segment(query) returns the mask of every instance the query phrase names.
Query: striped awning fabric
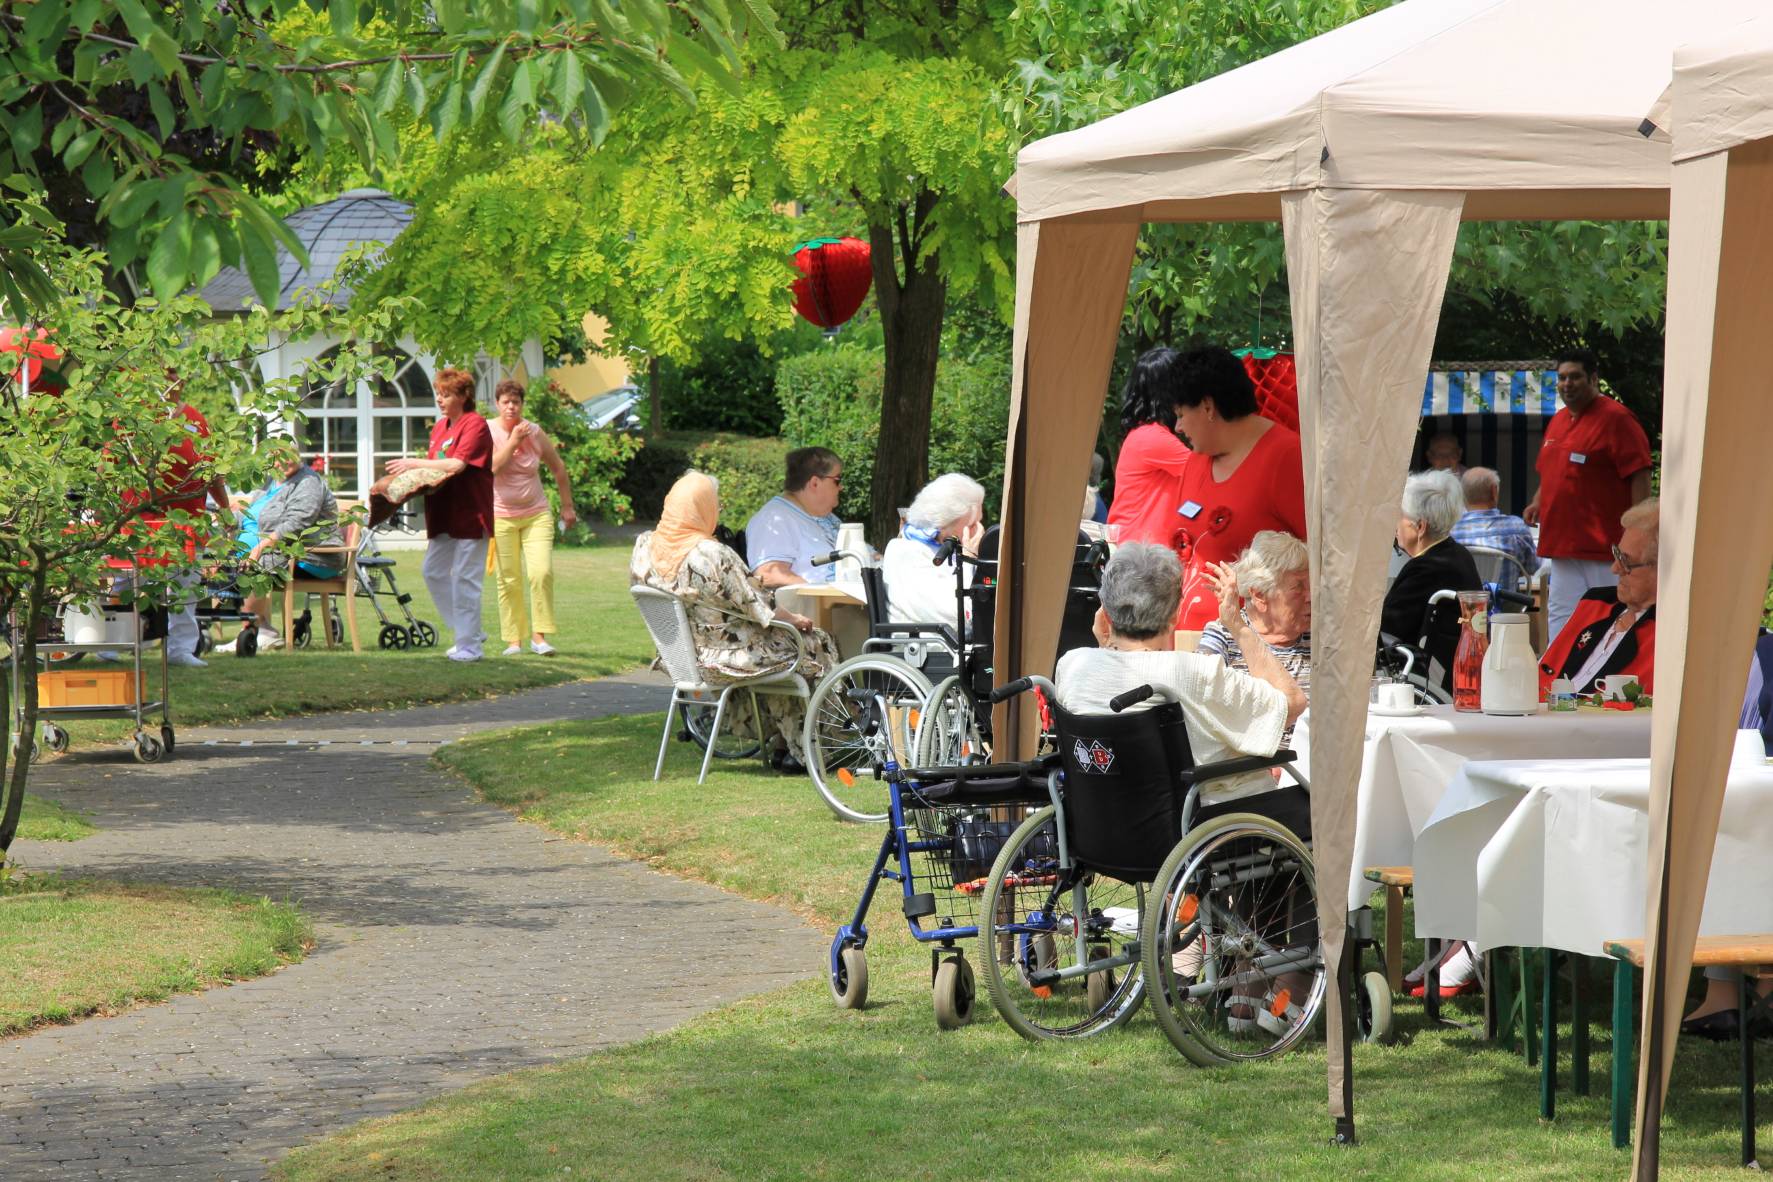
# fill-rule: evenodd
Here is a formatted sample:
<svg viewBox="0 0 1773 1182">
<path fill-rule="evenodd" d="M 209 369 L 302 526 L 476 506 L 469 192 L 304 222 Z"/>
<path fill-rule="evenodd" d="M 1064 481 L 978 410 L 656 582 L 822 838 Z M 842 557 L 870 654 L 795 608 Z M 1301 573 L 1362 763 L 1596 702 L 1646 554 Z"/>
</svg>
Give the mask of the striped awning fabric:
<svg viewBox="0 0 1773 1182">
<path fill-rule="evenodd" d="M 1428 375 L 1422 405 L 1422 415 L 1471 414 L 1491 414 L 1548 417 L 1556 413 L 1559 406 L 1556 369 L 1540 370 L 1503 370 L 1435 371 Z"/>
</svg>

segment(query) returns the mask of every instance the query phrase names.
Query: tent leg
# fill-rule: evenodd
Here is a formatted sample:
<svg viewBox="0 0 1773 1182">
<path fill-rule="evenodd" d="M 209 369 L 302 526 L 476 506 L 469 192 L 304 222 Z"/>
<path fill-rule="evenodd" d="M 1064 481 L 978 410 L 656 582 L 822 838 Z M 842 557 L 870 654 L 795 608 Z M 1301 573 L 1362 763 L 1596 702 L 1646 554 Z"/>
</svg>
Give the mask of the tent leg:
<svg viewBox="0 0 1773 1182">
<path fill-rule="evenodd" d="M 1335 973 L 1335 987 L 1341 997 L 1349 1000 L 1341 1008 L 1341 1022 L 1332 1036 L 1339 1040 L 1343 1063 L 1350 1063 L 1352 1058 L 1355 974 L 1359 953 L 1359 946 L 1351 930 L 1344 942 Z M 1357 1144 L 1353 1110 L 1353 1092 L 1352 1069 L 1344 1072 L 1342 1080 L 1342 1116 L 1336 1117 L 1332 1144 L 1350 1146 Z"/>
</svg>

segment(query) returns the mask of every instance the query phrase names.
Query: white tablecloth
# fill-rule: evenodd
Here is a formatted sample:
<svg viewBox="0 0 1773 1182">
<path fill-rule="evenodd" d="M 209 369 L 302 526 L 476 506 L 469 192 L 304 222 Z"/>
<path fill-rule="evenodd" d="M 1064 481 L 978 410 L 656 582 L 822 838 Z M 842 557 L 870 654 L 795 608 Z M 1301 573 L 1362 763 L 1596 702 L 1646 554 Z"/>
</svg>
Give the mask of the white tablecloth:
<svg viewBox="0 0 1773 1182">
<path fill-rule="evenodd" d="M 1358 788 L 1356 831 L 1349 896 L 1350 908 L 1363 907 L 1375 887 L 1362 876 L 1368 866 L 1417 866 L 1417 836 L 1429 822 L 1454 776 L 1471 760 L 1498 759 L 1648 757 L 1650 750 L 1650 712 L 1589 711 L 1509 717 L 1457 712 L 1450 706 L 1436 706 L 1410 718 L 1369 715 Z M 1309 776 L 1310 712 L 1296 726 L 1292 744 Z"/>
<path fill-rule="evenodd" d="M 1479 947 L 1548 947 L 1597 956 L 1604 940 L 1642 937 L 1647 866 L 1649 759 L 1474 761 L 1457 775 L 1415 845 L 1415 914 L 1417 934 L 1473 940 Z M 1723 935 L 1766 932 L 1773 923 L 1773 766 L 1760 761 L 1736 764 L 1731 769 L 1700 934 Z"/>
</svg>

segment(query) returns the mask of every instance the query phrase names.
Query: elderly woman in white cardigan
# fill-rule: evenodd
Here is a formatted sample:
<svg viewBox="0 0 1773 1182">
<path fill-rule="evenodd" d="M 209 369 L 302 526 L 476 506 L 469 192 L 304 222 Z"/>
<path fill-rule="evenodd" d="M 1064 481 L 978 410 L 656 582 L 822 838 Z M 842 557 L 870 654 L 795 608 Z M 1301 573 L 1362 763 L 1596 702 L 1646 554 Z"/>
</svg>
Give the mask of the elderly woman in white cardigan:
<svg viewBox="0 0 1773 1182">
<path fill-rule="evenodd" d="M 984 490 L 979 483 L 957 472 L 936 477 L 919 492 L 906 514 L 901 536 L 887 543 L 881 563 L 888 599 L 888 620 L 901 623 L 944 624 L 958 628 L 955 557 L 938 566 L 933 563 L 945 540 L 957 538 L 964 553 L 975 556 L 982 532 Z M 970 584 L 970 567 L 961 576 Z"/>
</svg>

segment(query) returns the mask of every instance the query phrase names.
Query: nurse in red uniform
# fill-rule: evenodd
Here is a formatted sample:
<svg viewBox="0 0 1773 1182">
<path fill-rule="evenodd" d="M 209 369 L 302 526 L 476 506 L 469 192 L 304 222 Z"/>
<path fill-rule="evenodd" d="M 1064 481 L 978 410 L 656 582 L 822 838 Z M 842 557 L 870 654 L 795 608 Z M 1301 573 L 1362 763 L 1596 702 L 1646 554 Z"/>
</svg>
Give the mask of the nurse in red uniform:
<svg viewBox="0 0 1773 1182">
<path fill-rule="evenodd" d="M 1199 632 L 1218 616 L 1218 603 L 1207 567 L 1234 561 L 1260 531 L 1279 530 L 1302 540 L 1306 537 L 1301 441 L 1293 431 L 1259 415 L 1252 383 L 1241 362 L 1228 350 L 1211 346 L 1182 353 L 1177 360 L 1176 420 L 1193 453 L 1183 474 L 1173 536 L 1184 565 L 1184 582 L 1177 628 Z"/>
</svg>

